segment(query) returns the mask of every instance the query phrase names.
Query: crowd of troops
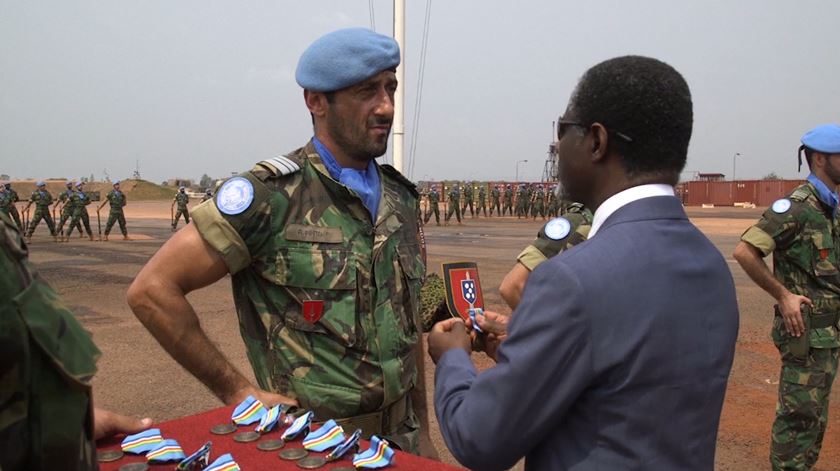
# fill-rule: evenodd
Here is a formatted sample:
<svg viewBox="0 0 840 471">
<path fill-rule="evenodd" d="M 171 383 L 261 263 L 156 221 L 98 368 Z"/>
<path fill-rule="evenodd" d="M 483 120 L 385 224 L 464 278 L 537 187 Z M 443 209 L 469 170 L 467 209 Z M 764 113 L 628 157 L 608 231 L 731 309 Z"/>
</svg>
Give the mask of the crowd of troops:
<svg viewBox="0 0 840 471">
<path fill-rule="evenodd" d="M 553 218 L 565 213 L 569 204 L 558 197 L 556 183 L 527 183 L 513 184 L 509 183 L 491 184 L 472 182 L 456 183 L 440 188 L 442 184 L 430 184 L 424 192 L 426 203 L 423 217 L 424 223 L 428 223 L 434 214 L 436 225 L 440 225 L 440 204 L 445 202 L 444 224 L 448 225 L 453 216 L 460 225 L 468 210 L 472 218 L 497 216 L 515 216 L 519 219 Z M 444 190 L 446 195 L 445 201 L 441 196 Z"/>
</svg>

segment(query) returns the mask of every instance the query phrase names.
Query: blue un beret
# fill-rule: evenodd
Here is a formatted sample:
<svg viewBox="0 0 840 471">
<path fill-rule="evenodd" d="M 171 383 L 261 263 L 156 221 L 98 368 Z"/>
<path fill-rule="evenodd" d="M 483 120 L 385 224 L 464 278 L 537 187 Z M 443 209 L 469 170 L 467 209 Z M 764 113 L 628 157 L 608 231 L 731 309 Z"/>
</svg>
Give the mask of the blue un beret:
<svg viewBox="0 0 840 471">
<path fill-rule="evenodd" d="M 305 89 L 318 92 L 328 92 L 340 90 L 363 81 L 385 70 L 396 68 L 400 63 L 400 48 L 394 39 L 365 28 L 347 28 L 328 33 L 311 44 L 300 57 L 295 76 L 298 84 Z"/>
<path fill-rule="evenodd" d="M 809 131 L 802 137 L 801 141 L 803 145 L 815 151 L 829 154 L 840 153 L 840 126 L 833 124 L 826 124 L 817 127 Z"/>
<path fill-rule="evenodd" d="M 46 186 L 45 183 L 46 182 L 41 181 L 37 181 L 36 183 L 36 187 L 39 187 Z"/>
</svg>

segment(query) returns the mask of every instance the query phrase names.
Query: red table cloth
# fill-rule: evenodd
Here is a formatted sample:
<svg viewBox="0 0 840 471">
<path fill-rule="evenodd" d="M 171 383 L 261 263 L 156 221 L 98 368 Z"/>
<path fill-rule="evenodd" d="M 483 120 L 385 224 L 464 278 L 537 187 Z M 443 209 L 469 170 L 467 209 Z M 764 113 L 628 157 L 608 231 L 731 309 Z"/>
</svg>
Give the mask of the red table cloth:
<svg viewBox="0 0 840 471">
<path fill-rule="evenodd" d="M 300 470 L 295 461 L 287 461 L 279 458 L 278 453 L 283 450 L 291 448 L 302 448 L 301 438 L 288 442 L 283 449 L 272 451 L 261 451 L 257 449 L 257 444 L 265 440 L 279 438 L 285 427 L 281 426 L 262 436 L 260 440 L 248 443 L 235 442 L 233 438 L 237 433 L 254 430 L 256 424 L 238 427 L 237 432 L 225 435 L 216 435 L 209 433 L 212 426 L 229 422 L 234 406 L 227 406 L 195 415 L 153 425 L 152 428 L 159 428 L 164 439 L 176 439 L 187 456 L 197 450 L 208 441 L 212 442 L 210 463 L 225 453 L 230 453 L 243 471 L 268 469 L 285 470 Z M 397 451 L 394 465 L 382 469 L 390 470 L 443 471 L 462 469 L 399 451 Z M 124 464 L 147 461 L 143 455 L 127 454 L 117 461 L 99 464 L 102 471 L 116 471 Z M 119 436 L 99 441 L 97 447 L 99 452 L 110 450 L 120 450 L 120 443 L 125 436 Z M 327 470 L 339 467 L 352 466 L 352 453 L 348 453 L 343 459 L 328 464 L 318 469 Z M 150 470 L 174 469 L 176 462 L 163 464 L 150 464 Z M 362 452 L 370 445 L 367 441 L 363 441 L 360 445 Z M 321 453 L 309 452 L 309 456 L 325 456 L 327 452 Z M 349 434 L 353 431 L 345 430 Z"/>
</svg>

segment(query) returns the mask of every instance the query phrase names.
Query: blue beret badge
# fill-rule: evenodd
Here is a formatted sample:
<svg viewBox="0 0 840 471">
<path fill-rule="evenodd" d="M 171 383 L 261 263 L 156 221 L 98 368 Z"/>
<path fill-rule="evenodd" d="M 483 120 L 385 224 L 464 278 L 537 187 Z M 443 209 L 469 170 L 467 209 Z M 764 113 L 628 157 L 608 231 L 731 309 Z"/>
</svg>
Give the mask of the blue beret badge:
<svg viewBox="0 0 840 471">
<path fill-rule="evenodd" d="M 790 209 L 791 205 L 791 200 L 784 198 L 778 200 L 774 202 L 771 208 L 774 212 L 778 214 L 782 214 L 786 212 Z"/>
<path fill-rule="evenodd" d="M 216 198 L 217 207 L 223 213 L 229 215 L 236 215 L 245 211 L 251 204 L 254 198 L 254 188 L 251 182 L 243 177 L 233 177 L 225 182 L 218 191 Z"/>
<path fill-rule="evenodd" d="M 571 230 L 571 223 L 565 218 L 559 217 L 551 220 L 546 224 L 544 231 L 545 235 L 550 239 L 555 240 L 561 240 L 568 236 Z"/>
</svg>

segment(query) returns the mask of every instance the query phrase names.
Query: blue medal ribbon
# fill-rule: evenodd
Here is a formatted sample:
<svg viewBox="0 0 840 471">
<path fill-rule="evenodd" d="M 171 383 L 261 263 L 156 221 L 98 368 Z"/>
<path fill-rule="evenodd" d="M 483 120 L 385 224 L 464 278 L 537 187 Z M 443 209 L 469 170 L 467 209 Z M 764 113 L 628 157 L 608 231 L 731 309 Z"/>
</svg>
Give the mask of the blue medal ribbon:
<svg viewBox="0 0 840 471">
<path fill-rule="evenodd" d="M 149 463 L 161 463 L 173 461 L 181 461 L 185 459 L 185 455 L 182 449 L 176 440 L 170 439 L 166 439 L 155 449 L 146 453 L 146 458 Z"/>
<path fill-rule="evenodd" d="M 354 433 L 349 436 L 343 443 L 341 443 L 331 450 L 326 456 L 327 461 L 334 461 L 339 459 L 345 455 L 348 452 L 352 450 L 354 453 L 358 452 L 358 443 L 362 433 L 361 429 L 357 429 Z"/>
<path fill-rule="evenodd" d="M 303 431 L 308 432 L 314 415 L 313 411 L 309 411 L 296 419 L 289 428 L 284 431 L 281 438 L 286 441 L 292 440 L 298 437 Z"/>
<path fill-rule="evenodd" d="M 207 442 L 195 452 L 183 460 L 177 465 L 176 470 L 183 471 L 190 471 L 195 469 L 202 470 L 208 466 L 212 442 Z"/>
<path fill-rule="evenodd" d="M 331 419 L 325 423 L 318 429 L 309 433 L 304 439 L 302 443 L 305 449 L 318 452 L 326 450 L 342 443 L 345 439 L 342 427 L 338 425 L 335 421 Z"/>
<path fill-rule="evenodd" d="M 266 411 L 262 416 L 258 425 L 255 429 L 255 431 L 261 434 L 267 433 L 273 429 L 278 422 L 281 412 L 279 405 L 275 405 Z"/>
<path fill-rule="evenodd" d="M 372 436 L 370 448 L 361 453 L 355 455 L 353 459 L 353 465 L 357 468 L 366 468 L 373 469 L 386 467 L 394 463 L 395 459 L 395 451 L 389 446 L 388 442 L 376 436 Z"/>
<path fill-rule="evenodd" d="M 266 410 L 262 403 L 254 397 L 249 395 L 246 399 L 235 408 L 231 417 L 232 421 L 238 425 L 248 425 L 260 421 Z"/>
<path fill-rule="evenodd" d="M 155 449 L 163 442 L 163 438 L 159 429 L 153 428 L 126 437 L 121 443 L 122 450 L 127 453 L 138 454 L 142 454 Z"/>
<path fill-rule="evenodd" d="M 218 458 L 208 467 L 202 471 L 240 471 L 240 467 L 234 460 L 231 454 L 227 452 L 227 454 L 222 455 Z"/>
</svg>

